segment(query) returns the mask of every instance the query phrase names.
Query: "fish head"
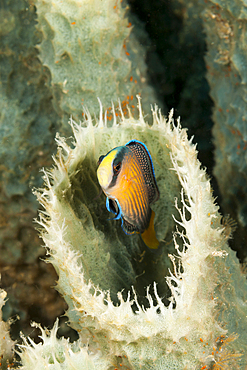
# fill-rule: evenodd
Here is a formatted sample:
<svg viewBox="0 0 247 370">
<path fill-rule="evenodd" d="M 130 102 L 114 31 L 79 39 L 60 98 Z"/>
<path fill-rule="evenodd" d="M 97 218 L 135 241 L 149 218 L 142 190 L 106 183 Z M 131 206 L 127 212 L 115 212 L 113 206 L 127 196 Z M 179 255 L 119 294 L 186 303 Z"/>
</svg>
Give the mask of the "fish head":
<svg viewBox="0 0 247 370">
<path fill-rule="evenodd" d="M 118 176 L 122 168 L 122 164 L 124 157 L 126 151 L 127 151 L 126 147 L 122 146 L 121 147 L 117 147 L 113 149 L 104 156 L 100 157 L 98 162 L 99 166 L 97 170 L 97 177 L 100 185 L 103 191 L 108 194 L 107 190 L 115 185 Z"/>
</svg>

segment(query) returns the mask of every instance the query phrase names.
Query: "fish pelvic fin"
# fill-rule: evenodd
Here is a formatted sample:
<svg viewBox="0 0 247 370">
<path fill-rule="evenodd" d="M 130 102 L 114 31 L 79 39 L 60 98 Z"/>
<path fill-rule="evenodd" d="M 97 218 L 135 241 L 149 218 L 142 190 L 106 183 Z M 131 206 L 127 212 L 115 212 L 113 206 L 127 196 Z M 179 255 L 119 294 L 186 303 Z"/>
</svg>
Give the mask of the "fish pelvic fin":
<svg viewBox="0 0 247 370">
<path fill-rule="evenodd" d="M 148 228 L 141 234 L 141 237 L 146 246 L 151 249 L 158 249 L 160 243 L 156 237 L 156 234 L 154 228 L 154 222 L 155 212 L 152 210 L 149 224 Z"/>
</svg>

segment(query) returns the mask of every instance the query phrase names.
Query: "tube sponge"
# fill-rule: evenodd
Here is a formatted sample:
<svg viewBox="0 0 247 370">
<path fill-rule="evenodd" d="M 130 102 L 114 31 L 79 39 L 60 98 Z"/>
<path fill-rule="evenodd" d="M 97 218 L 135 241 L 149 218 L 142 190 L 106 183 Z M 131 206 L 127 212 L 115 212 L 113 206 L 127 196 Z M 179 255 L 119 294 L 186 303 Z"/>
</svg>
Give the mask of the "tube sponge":
<svg viewBox="0 0 247 370">
<path fill-rule="evenodd" d="M 0 365 L 3 370 L 7 369 L 8 365 L 11 361 L 13 357 L 14 352 L 13 348 L 15 343 L 11 340 L 9 332 L 9 323 L 3 321 L 2 318 L 2 308 L 6 302 L 5 299 L 7 295 L 7 294 L 4 290 L 0 289 Z"/>
<path fill-rule="evenodd" d="M 55 160 L 59 169 L 53 172 L 56 178 L 54 183 L 56 195 L 53 199 L 58 218 L 53 225 L 62 229 L 66 235 L 66 240 L 73 244 L 73 250 L 81 255 L 80 259 L 84 267 L 84 278 L 92 280 L 94 284 L 104 290 L 110 290 L 112 299 L 118 302 L 117 293 L 125 288 L 125 293 L 133 286 L 142 285 L 140 294 L 145 295 L 143 288 L 158 279 L 157 273 L 161 281 L 163 274 L 162 269 L 165 268 L 163 261 L 151 255 L 151 259 L 155 265 L 162 265 L 158 271 L 154 270 L 143 273 L 144 269 L 150 270 L 150 266 L 147 266 L 148 253 L 141 264 L 135 261 L 141 259 L 139 256 L 143 251 L 138 234 L 130 237 L 124 234 L 119 223 L 109 221 L 109 214 L 105 206 L 105 196 L 98 197 L 100 190 L 96 176 L 97 162 L 100 155 L 107 152 L 115 146 L 121 145 L 133 138 L 146 142 L 146 126 L 142 117 L 139 121 L 124 118 L 124 113 L 120 111 L 124 124 L 124 132 L 118 129 L 122 126 L 116 123 L 116 112 L 113 108 L 114 122 L 109 128 L 102 116 L 98 124 L 94 127 L 90 115 L 84 128 L 71 121 L 71 125 L 76 138 L 75 147 L 72 152 L 63 139 L 56 137 L 60 147 L 58 156 Z M 153 208 L 156 214 L 156 220 L 163 218 L 164 222 L 156 225 L 157 235 L 160 240 L 172 239 L 172 231 L 174 227 L 174 222 L 171 215 L 174 211 L 174 198 L 180 191 L 179 181 L 175 173 L 169 170 L 172 164 L 169 154 L 168 141 L 164 139 L 160 141 L 160 134 L 158 126 L 154 126 L 147 131 L 151 140 L 149 148 L 153 154 L 153 158 L 155 165 L 156 176 L 161 193 L 160 200 Z M 45 202 L 44 206 L 53 209 L 53 205 L 47 205 L 45 192 L 41 197 Z M 167 287 L 164 281 L 160 285 L 162 293 Z M 160 142 L 158 151 L 153 151 L 158 142 Z M 67 165 L 62 164 L 65 159 Z M 171 267 L 171 262 L 166 265 Z M 142 275 L 141 279 L 136 277 Z"/>
<path fill-rule="evenodd" d="M 103 104 L 109 107 L 109 119 L 112 100 L 115 104 L 118 98 L 122 100 L 123 108 L 127 115 L 126 103 L 129 103 L 134 113 L 135 106 L 131 101 L 138 92 L 142 94 L 144 107 L 157 100 L 154 90 L 148 82 L 147 73 L 147 67 L 143 57 L 147 52 L 142 45 L 147 36 L 142 28 L 141 33 L 142 42 L 139 42 L 137 36 L 133 33 L 131 24 L 126 17 L 128 7 L 124 6 L 120 0 L 85 0 L 75 1 L 71 0 L 61 1 L 57 0 L 51 1 L 36 0 L 38 19 L 37 27 L 43 35 L 43 39 L 39 47 L 41 61 L 51 72 L 54 101 L 54 108 L 63 118 L 64 129 L 68 129 L 67 122 L 71 114 L 77 122 L 81 118 L 83 105 L 90 106 L 93 112 L 99 112 L 97 96 L 100 96 Z"/>
<path fill-rule="evenodd" d="M 231 232 L 228 222 L 223 222 L 213 198 L 209 180 L 197 157 L 196 148 L 188 138 L 185 130 L 175 123 L 171 112 L 167 120 L 162 117 L 156 106 L 153 110 L 153 122 L 151 126 L 145 123 L 139 100 L 139 119 L 126 118 L 120 108 L 120 118 L 109 125 L 101 107 L 100 119 L 94 124 L 88 111 L 86 120 L 80 124 L 70 121 L 75 139 L 71 148 L 64 139 L 57 136 L 58 152 L 53 170 L 44 170 L 45 187 L 35 192 L 45 211 L 40 213 L 41 235 L 50 254 L 49 260 L 55 268 L 59 277 L 57 287 L 69 306 L 67 313 L 71 326 L 78 331 L 80 338 L 77 344 L 81 349 L 85 346 L 92 362 L 96 354 L 103 364 L 101 369 L 197 369 L 201 367 L 205 369 L 223 361 L 228 366 L 237 366 L 245 356 L 247 339 L 246 322 L 246 281 L 239 268 L 235 255 L 228 247 L 227 240 Z M 155 223 L 158 239 L 163 241 L 162 254 L 145 258 L 145 252 L 139 242 L 138 236 L 125 236 L 116 221 L 108 221 L 103 196 L 95 199 L 99 189 L 96 178 L 97 158 L 115 146 L 121 145 L 134 138 L 145 142 L 153 158 L 161 199 L 154 206 L 156 216 Z M 169 243 L 170 233 L 173 233 L 173 243 Z M 145 282 L 153 278 L 148 289 Z M 138 268 L 142 270 L 142 276 L 137 276 Z M 48 337 L 42 336 L 45 345 Z M 28 351 L 23 350 L 22 359 Z"/>
</svg>

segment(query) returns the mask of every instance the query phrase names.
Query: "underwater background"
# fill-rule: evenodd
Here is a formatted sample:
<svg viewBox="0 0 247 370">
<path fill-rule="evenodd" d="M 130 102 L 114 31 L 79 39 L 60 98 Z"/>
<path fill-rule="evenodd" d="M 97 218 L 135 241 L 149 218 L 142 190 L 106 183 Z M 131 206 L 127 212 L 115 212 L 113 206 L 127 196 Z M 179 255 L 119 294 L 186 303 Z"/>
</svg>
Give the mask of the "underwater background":
<svg viewBox="0 0 247 370">
<path fill-rule="evenodd" d="M 1 142 L 0 193 L 1 198 L 0 221 L 0 262 L 1 286 L 8 293 L 8 300 L 3 308 L 3 319 L 15 318 L 10 330 L 13 339 L 18 340 L 20 331 L 36 340 L 39 331 L 30 326 L 31 321 L 40 322 L 43 326 L 52 327 L 56 317 L 63 315 L 68 305 L 52 287 L 56 282 L 57 276 L 53 266 L 42 260 L 46 253 L 34 223 L 39 205 L 31 189 L 42 187 L 43 181 L 39 170 L 53 166 L 52 156 L 56 151 L 55 137 L 57 132 L 66 137 L 72 136 L 71 128 L 67 123 L 71 116 L 77 122 L 84 117 L 86 106 L 92 115 L 98 116 L 100 112 L 98 97 L 107 111 L 108 120 L 112 119 L 112 102 L 117 106 L 119 98 L 125 116 L 128 112 L 126 106 L 137 119 L 136 94 L 141 95 L 144 114 L 149 114 L 151 105 L 157 104 L 165 117 L 173 107 L 175 118 L 182 116 L 182 126 L 188 129 L 188 137 L 194 136 L 193 142 L 197 143 L 198 157 L 210 177 L 214 195 L 224 217 L 230 216 L 237 224 L 229 245 L 235 251 L 244 271 L 246 259 L 247 191 L 246 160 L 247 138 L 247 94 L 246 90 L 247 72 L 246 26 L 247 22 L 247 5 L 245 1 L 160 0 L 146 1 L 131 0 L 124 4 L 118 1 L 104 4 L 99 18 L 98 9 L 89 3 L 82 8 L 83 2 L 66 1 L 55 4 L 48 1 L 0 0 L 0 138 Z M 62 316 L 60 334 L 77 338 L 77 334 L 65 324 L 66 318 Z"/>
</svg>

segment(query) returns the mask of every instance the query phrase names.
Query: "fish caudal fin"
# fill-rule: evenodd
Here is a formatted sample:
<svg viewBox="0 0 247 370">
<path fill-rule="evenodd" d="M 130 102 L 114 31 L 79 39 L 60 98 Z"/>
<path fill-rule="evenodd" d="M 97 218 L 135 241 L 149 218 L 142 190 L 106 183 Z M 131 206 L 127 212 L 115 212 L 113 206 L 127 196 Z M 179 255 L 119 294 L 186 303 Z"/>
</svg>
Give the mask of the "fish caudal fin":
<svg viewBox="0 0 247 370">
<path fill-rule="evenodd" d="M 153 249 L 157 249 L 159 245 L 159 242 L 157 238 L 156 239 L 156 234 L 154 228 L 154 220 L 155 214 L 153 210 L 151 212 L 151 216 L 148 228 L 141 234 L 142 239 L 148 248 Z"/>
</svg>

